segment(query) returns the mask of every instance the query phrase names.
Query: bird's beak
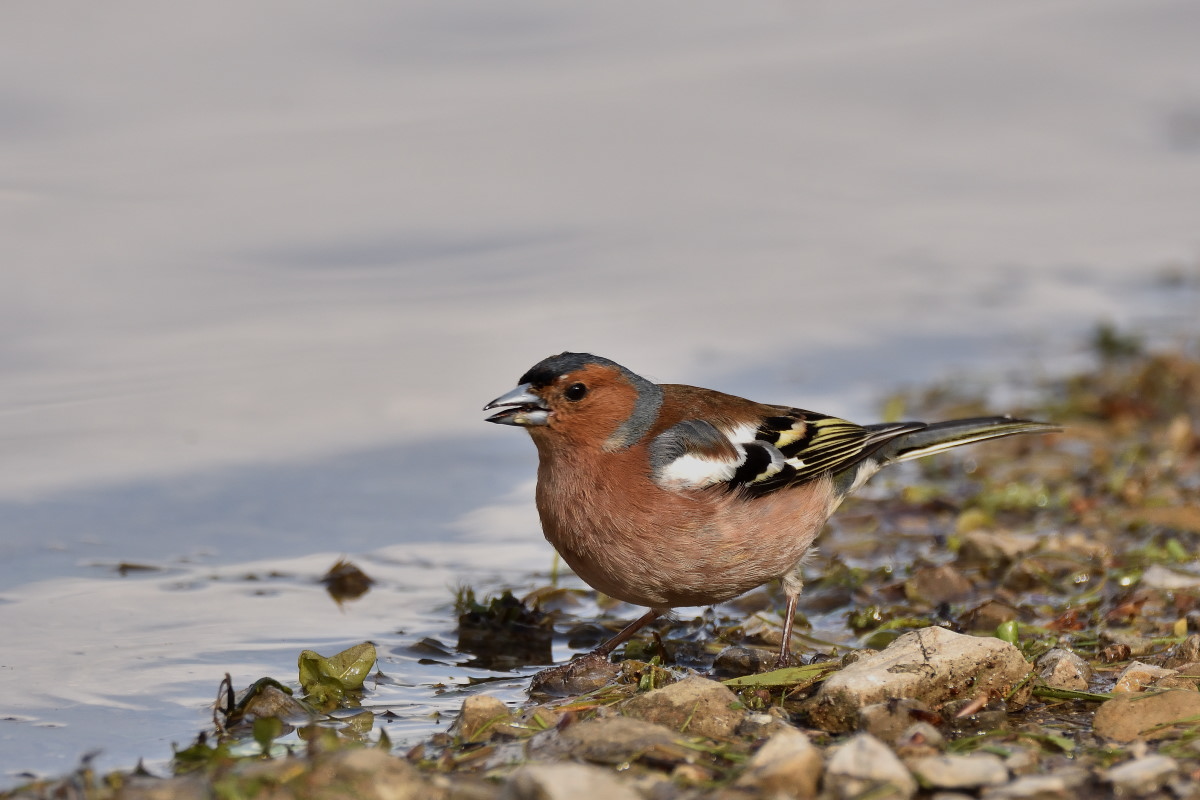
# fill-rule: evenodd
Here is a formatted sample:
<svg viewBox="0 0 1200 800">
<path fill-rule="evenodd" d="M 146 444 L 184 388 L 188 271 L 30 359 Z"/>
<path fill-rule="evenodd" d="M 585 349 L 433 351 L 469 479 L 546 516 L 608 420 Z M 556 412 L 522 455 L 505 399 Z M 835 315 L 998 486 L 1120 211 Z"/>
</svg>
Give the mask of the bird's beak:
<svg viewBox="0 0 1200 800">
<path fill-rule="evenodd" d="M 543 400 L 531 391 L 531 384 L 526 383 L 519 386 L 484 406 L 484 410 L 502 408 L 499 412 L 487 418 L 486 421 L 495 423 L 531 427 L 547 425 L 550 413 Z"/>
</svg>

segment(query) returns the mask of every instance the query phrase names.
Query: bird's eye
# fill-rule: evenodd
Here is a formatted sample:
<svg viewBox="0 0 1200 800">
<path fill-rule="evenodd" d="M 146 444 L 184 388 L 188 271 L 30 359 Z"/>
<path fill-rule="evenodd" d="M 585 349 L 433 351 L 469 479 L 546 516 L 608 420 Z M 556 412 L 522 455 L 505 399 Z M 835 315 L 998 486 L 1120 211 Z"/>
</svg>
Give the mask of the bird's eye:
<svg viewBox="0 0 1200 800">
<path fill-rule="evenodd" d="M 566 388 L 564 392 L 564 397 L 568 400 L 573 402 L 578 401 L 587 395 L 588 391 L 588 387 L 582 383 L 574 383 Z"/>
</svg>

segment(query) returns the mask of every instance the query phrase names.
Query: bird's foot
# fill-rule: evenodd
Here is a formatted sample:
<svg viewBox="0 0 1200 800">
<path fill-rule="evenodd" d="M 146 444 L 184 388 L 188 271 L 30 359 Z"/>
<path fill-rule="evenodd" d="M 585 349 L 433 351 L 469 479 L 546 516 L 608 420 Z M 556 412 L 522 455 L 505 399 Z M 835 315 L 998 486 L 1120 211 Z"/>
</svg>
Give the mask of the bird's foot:
<svg viewBox="0 0 1200 800">
<path fill-rule="evenodd" d="M 789 649 L 785 648 L 781 650 L 774 663 L 773 669 L 782 669 L 791 666 L 793 663 L 793 658 Z"/>
<path fill-rule="evenodd" d="M 609 662 L 607 653 L 592 652 L 576 656 L 569 662 L 540 671 L 533 676 L 529 690 L 530 694 L 543 694 L 557 696 L 565 696 L 584 693 L 604 686 L 613 681 L 621 670 L 620 665 Z"/>
</svg>

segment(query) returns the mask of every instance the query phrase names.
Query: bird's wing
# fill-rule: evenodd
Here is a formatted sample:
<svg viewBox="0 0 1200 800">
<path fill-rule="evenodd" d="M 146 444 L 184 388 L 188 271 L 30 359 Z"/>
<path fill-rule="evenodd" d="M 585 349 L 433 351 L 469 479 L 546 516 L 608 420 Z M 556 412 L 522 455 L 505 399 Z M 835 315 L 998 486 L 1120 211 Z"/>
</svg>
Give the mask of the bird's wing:
<svg viewBox="0 0 1200 800">
<path fill-rule="evenodd" d="M 845 420 L 799 409 L 778 408 L 779 414 L 760 418 L 757 422 L 722 428 L 703 420 L 689 419 L 676 424 L 651 441 L 649 451 L 653 480 L 665 489 L 698 489 L 720 484 L 759 495 L 814 479 L 827 473 L 838 474 L 861 463 L 892 439 L 923 427 L 920 422 L 865 428 Z"/>
<path fill-rule="evenodd" d="M 686 419 L 674 425 L 654 438 L 648 445 L 652 479 L 660 486 L 669 489 L 699 489 L 723 483 L 732 485 L 748 461 L 747 443 L 738 441 L 735 437 L 704 420 Z M 782 464 L 782 457 L 775 448 L 755 448 L 751 445 L 753 454 L 758 457 L 766 454 L 768 461 L 777 460 Z"/>
</svg>

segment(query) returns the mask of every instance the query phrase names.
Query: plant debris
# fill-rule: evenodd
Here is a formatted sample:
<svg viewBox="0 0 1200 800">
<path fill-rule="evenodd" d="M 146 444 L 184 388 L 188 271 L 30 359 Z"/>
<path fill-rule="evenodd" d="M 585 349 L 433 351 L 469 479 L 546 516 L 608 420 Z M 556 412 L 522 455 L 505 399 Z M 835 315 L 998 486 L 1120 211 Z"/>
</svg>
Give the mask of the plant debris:
<svg viewBox="0 0 1200 800">
<path fill-rule="evenodd" d="M 476 656 L 470 664 L 491 669 L 510 669 L 525 665 L 544 665 L 552 663 L 552 647 L 554 636 L 554 617 L 519 600 L 509 591 L 482 604 L 477 602 L 473 590 L 468 587 L 461 590 L 456 598 L 455 608 L 458 613 L 458 650 Z"/>
</svg>

